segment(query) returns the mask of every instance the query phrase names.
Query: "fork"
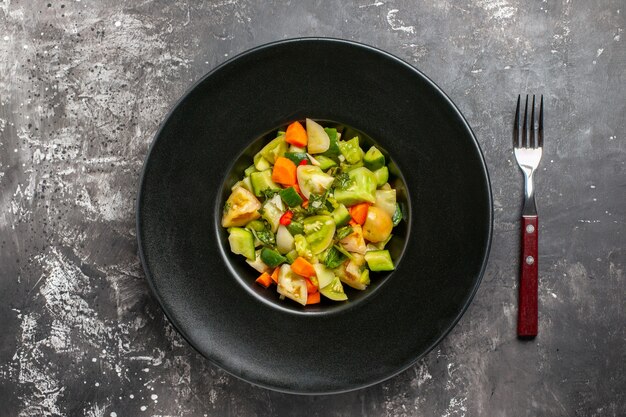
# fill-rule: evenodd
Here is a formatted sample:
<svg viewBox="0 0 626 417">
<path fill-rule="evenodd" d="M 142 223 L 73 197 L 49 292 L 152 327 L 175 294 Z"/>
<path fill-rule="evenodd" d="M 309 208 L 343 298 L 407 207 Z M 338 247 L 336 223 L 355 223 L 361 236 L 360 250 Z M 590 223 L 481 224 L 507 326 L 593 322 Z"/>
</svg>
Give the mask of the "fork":
<svg viewBox="0 0 626 417">
<path fill-rule="evenodd" d="M 537 129 L 535 129 L 535 98 L 533 94 L 531 109 L 530 126 L 527 125 L 528 103 L 528 95 L 526 95 L 524 114 L 524 119 L 520 136 L 520 108 L 521 96 L 518 96 L 513 133 L 513 140 L 514 154 L 517 162 L 524 175 L 525 183 L 525 199 L 522 214 L 522 229 L 521 272 L 519 290 L 519 300 L 517 333 L 519 338 L 534 338 L 538 331 L 538 218 L 534 192 L 533 178 L 542 156 L 543 138 L 543 94 L 541 97 Z"/>
</svg>

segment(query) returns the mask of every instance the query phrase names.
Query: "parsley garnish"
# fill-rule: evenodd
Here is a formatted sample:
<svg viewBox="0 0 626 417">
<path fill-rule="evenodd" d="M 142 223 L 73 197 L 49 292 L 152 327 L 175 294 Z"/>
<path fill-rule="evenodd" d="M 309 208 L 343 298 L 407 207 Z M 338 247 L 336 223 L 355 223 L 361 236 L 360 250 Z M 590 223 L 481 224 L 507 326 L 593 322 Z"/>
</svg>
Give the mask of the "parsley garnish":
<svg viewBox="0 0 626 417">
<path fill-rule="evenodd" d="M 267 188 L 261 191 L 262 194 L 265 199 L 269 199 L 273 198 L 276 194 L 278 194 L 280 190 L 276 190 Z"/>
<path fill-rule="evenodd" d="M 324 260 L 324 264 L 331 269 L 335 268 L 341 265 L 347 258 L 347 257 L 332 246 L 328 250 L 328 251 Z"/>
<path fill-rule="evenodd" d="M 306 214 L 309 215 L 318 214 L 322 211 L 327 211 L 326 203 L 327 193 L 323 194 L 315 194 L 311 193 L 309 197 L 309 203 L 306 209 Z"/>
<path fill-rule="evenodd" d="M 335 188 L 340 189 L 345 189 L 349 187 L 352 182 L 352 181 L 347 173 L 342 173 L 338 175 L 335 178 L 334 185 L 335 183 Z"/>
</svg>

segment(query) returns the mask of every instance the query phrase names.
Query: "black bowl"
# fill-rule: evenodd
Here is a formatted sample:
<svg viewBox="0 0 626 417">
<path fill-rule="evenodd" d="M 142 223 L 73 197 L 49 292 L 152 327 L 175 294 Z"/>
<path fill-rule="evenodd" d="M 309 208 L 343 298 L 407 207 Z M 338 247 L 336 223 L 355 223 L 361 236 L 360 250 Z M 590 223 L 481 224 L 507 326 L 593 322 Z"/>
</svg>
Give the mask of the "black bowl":
<svg viewBox="0 0 626 417">
<path fill-rule="evenodd" d="M 365 387 L 398 374 L 432 349 L 454 326 L 468 306 L 479 285 L 487 260 L 492 235 L 492 200 L 487 170 L 475 136 L 456 107 L 432 81 L 398 58 L 368 46 L 337 39 L 306 38 L 277 42 L 243 53 L 210 72 L 184 95 L 167 117 L 155 139 L 145 163 L 138 197 L 137 224 L 140 255 L 149 283 L 169 319 L 194 348 L 229 373 L 260 386 L 293 393 L 333 393 Z M 338 122 L 356 128 L 380 144 L 397 168 L 396 175 L 408 217 L 391 247 L 397 261 L 395 272 L 373 278 L 373 286 L 344 303 L 305 308 L 277 300 L 274 294 L 251 283 L 255 274 L 229 253 L 225 235 L 219 224 L 224 198 L 250 153 L 260 145 L 259 138 L 293 120 L 307 117 Z"/>
<path fill-rule="evenodd" d="M 344 288 L 350 300 L 350 303 L 339 303 L 322 297 L 321 303 L 304 307 L 290 300 L 279 300 L 279 295 L 274 286 L 268 291 L 254 282 L 259 273 L 248 265 L 242 256 L 232 254 L 229 247 L 227 230 L 218 226 L 218 242 L 225 261 L 231 269 L 232 275 L 237 278 L 244 288 L 261 301 L 270 303 L 273 307 L 290 311 L 297 314 L 326 314 L 330 312 L 352 307 L 354 303 L 373 294 L 392 274 L 388 272 L 382 273 L 372 273 L 371 283 L 366 291 L 355 290 L 347 286 Z M 384 248 L 389 250 L 395 265 L 401 260 L 407 240 L 411 218 L 410 200 L 403 175 L 385 148 L 378 142 L 365 133 L 353 127 L 327 120 L 317 120 L 325 127 L 334 127 L 343 133 L 342 138 L 352 138 L 356 135 L 362 148 L 367 151 L 373 144 L 384 154 L 389 171 L 389 184 L 396 190 L 397 201 L 406 217 L 402 222 L 393 228 L 393 238 Z M 220 220 L 220 209 L 223 208 L 232 190 L 232 186 L 243 177 L 243 171 L 253 163 L 253 157 L 263 146 L 276 137 L 277 129 L 273 129 L 269 134 L 263 135 L 250 143 L 243 151 L 228 170 L 222 189 L 217 200 L 217 220 Z M 284 131 L 287 126 L 279 126 Z"/>
</svg>

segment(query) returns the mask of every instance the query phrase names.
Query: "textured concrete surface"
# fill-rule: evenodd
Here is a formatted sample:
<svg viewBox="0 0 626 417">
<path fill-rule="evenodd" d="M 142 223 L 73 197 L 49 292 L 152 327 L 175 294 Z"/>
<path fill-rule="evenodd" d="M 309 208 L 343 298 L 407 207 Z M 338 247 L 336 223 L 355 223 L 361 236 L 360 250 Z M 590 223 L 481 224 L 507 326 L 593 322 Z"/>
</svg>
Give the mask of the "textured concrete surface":
<svg viewBox="0 0 626 417">
<path fill-rule="evenodd" d="M 432 1 L 276 1 L 228 0 L 197 2 L 176 1 L 0 0 L 0 416 L 256 416 L 277 415 L 340 416 L 626 416 L 626 283 L 626 91 L 625 4 L 622 0 L 590 1 L 452 0 Z M 336 396 L 302 397 L 269 392 L 235 379 L 205 361 L 177 335 L 149 294 L 137 256 L 133 209 L 139 171 L 154 132 L 166 111 L 194 80 L 232 55 L 268 41 L 304 35 L 323 35 L 357 40 L 388 50 L 420 68 L 451 96 L 472 125 L 486 156 L 492 178 L 495 203 L 495 236 L 488 270 L 471 308 L 443 343 L 411 369 L 386 382 L 364 390 Z M 546 95 L 546 147 L 537 183 L 540 218 L 540 336 L 531 343 L 515 339 L 519 222 L 522 177 L 513 161 L 509 140 L 515 97 L 526 92 Z"/>
</svg>

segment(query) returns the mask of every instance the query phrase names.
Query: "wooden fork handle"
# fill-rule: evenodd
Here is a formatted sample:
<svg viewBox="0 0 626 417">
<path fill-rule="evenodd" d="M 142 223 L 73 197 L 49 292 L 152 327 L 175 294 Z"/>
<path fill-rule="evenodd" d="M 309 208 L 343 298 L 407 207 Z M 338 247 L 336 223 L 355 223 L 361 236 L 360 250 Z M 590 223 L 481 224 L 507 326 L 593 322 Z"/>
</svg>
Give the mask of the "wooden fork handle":
<svg viewBox="0 0 626 417">
<path fill-rule="evenodd" d="M 522 244 L 521 273 L 519 287 L 519 299 L 517 332 L 519 337 L 526 338 L 532 338 L 536 336 L 538 331 L 538 216 L 522 216 Z"/>
</svg>

